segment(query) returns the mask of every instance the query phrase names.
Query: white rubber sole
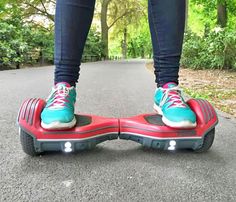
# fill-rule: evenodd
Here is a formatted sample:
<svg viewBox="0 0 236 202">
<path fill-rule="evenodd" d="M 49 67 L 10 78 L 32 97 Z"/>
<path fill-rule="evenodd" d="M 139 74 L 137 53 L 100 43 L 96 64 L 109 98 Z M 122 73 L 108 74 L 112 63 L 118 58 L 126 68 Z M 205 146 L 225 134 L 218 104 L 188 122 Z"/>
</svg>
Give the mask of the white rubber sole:
<svg viewBox="0 0 236 202">
<path fill-rule="evenodd" d="M 51 130 L 60 129 L 68 129 L 74 127 L 76 124 L 76 118 L 74 117 L 72 121 L 67 123 L 55 122 L 49 123 L 51 124 L 46 124 L 41 121 L 41 126 L 45 129 Z"/>
<path fill-rule="evenodd" d="M 162 120 L 167 126 L 175 128 L 195 128 L 197 124 L 195 123 L 197 122 L 193 123 L 189 121 L 173 122 L 169 120 L 164 116 L 162 111 L 160 107 L 154 103 L 154 106 L 153 107 L 156 112 L 161 115 L 162 115 Z"/>
</svg>

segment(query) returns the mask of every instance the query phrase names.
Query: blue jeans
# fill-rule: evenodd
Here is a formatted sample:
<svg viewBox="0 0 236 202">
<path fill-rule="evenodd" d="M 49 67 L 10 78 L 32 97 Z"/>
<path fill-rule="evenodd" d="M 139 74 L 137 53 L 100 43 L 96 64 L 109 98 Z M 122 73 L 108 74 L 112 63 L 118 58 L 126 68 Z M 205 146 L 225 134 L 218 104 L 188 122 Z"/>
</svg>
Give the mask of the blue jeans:
<svg viewBox="0 0 236 202">
<path fill-rule="evenodd" d="M 78 80 L 83 50 L 93 17 L 95 4 L 95 0 L 57 0 L 56 6 L 55 27 L 55 83 L 60 82 L 67 82 L 74 86 Z M 158 87 L 163 85 L 168 82 L 174 82 L 178 83 L 179 63 L 181 55 L 184 31 L 185 17 L 185 0 L 148 0 L 148 17 L 153 49 L 153 55 L 156 80 L 155 81 Z"/>
</svg>

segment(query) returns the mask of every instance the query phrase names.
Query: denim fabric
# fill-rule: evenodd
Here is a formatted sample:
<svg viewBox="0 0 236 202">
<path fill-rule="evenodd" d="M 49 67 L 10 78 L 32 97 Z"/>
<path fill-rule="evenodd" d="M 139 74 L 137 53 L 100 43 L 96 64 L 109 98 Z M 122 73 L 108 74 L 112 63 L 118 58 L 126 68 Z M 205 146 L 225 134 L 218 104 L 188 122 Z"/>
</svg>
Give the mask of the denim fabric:
<svg viewBox="0 0 236 202">
<path fill-rule="evenodd" d="M 55 63 L 56 67 L 55 72 L 55 83 L 60 82 L 66 82 L 74 85 L 78 81 L 81 61 L 82 56 L 85 43 L 91 24 L 94 12 L 95 0 L 57 0 L 56 6 L 55 27 Z M 178 83 L 179 63 L 182 50 L 183 37 L 184 33 L 185 15 L 185 0 L 148 0 L 148 16 L 152 42 L 155 73 L 157 86 L 162 86 L 168 82 L 174 82 Z"/>
<path fill-rule="evenodd" d="M 95 0 L 57 0 L 56 4 L 55 27 L 55 49 L 54 62 L 56 67 L 55 71 L 55 75 L 54 79 L 55 83 L 62 82 L 66 82 L 74 86 L 77 81 L 78 80 L 82 55 L 85 44 L 86 39 L 90 28 L 93 17 L 95 2 Z"/>
<path fill-rule="evenodd" d="M 154 68 L 155 68 L 154 72 L 156 77 L 156 82 L 158 86 L 162 86 L 168 82 L 174 82 L 178 84 L 179 63 L 181 55 L 183 42 L 185 19 L 185 0 L 148 0 L 148 14 L 150 31 L 152 40 L 153 52 Z"/>
</svg>

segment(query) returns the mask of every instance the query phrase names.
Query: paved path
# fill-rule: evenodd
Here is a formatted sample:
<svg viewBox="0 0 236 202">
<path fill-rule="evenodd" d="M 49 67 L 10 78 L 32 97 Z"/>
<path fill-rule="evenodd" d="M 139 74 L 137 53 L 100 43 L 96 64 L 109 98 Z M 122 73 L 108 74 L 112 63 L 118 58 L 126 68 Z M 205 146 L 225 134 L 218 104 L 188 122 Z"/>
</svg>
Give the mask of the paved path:
<svg viewBox="0 0 236 202">
<path fill-rule="evenodd" d="M 119 140 L 102 143 L 92 150 L 68 155 L 55 153 L 35 158 L 31 158 L 22 152 L 15 122 L 18 109 L 23 100 L 30 97 L 46 97 L 51 87 L 53 75 L 53 67 L 42 67 L 29 69 L 5 71 L 0 72 L 0 133 L 1 137 L 0 146 L 0 201 L 90 201 L 197 201 L 236 201 L 236 121 L 219 116 L 220 121 L 216 131 L 216 137 L 213 147 L 208 153 L 200 154 L 184 151 L 173 153 L 144 149 L 140 145 L 130 141 Z M 80 112 L 115 117 L 129 116 L 152 111 L 152 99 L 155 88 L 153 75 L 144 68 L 144 61 L 131 60 L 133 61 L 104 62 L 82 64 L 81 79 L 79 84 L 77 108 Z"/>
</svg>

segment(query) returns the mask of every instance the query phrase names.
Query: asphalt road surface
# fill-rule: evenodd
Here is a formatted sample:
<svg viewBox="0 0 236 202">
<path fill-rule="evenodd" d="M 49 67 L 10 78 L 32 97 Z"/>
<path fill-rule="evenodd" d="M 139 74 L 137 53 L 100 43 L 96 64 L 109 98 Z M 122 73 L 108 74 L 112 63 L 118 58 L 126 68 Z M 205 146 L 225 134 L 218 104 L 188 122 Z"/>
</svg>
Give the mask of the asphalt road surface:
<svg viewBox="0 0 236 202">
<path fill-rule="evenodd" d="M 207 153 L 199 154 L 188 151 L 168 152 L 146 149 L 134 142 L 122 140 L 108 141 L 99 145 L 95 149 L 74 154 L 53 153 L 34 158 L 26 155 L 21 149 L 16 122 L 17 111 L 23 100 L 32 97 L 47 97 L 52 87 L 54 67 L 41 67 L 28 69 L 4 71 L 0 72 L 0 133 L 1 137 L 0 146 L 0 201 L 103 201 L 207 201 L 236 201 L 236 122 L 232 119 L 225 118 L 219 112 L 219 123 L 216 129 L 216 138 L 211 150 Z M 155 87 L 153 75 L 144 68 L 145 61 L 133 60 L 129 61 L 107 62 L 99 62 L 82 64 L 81 78 L 78 87 L 78 99 L 75 111 L 111 117 L 127 117 L 141 113 L 152 112 L 153 98 Z"/>
</svg>

